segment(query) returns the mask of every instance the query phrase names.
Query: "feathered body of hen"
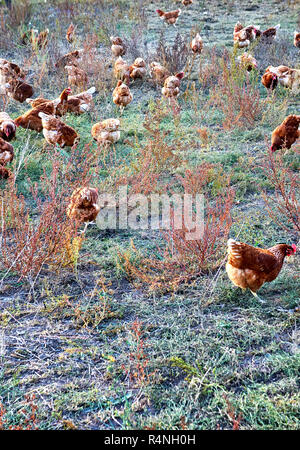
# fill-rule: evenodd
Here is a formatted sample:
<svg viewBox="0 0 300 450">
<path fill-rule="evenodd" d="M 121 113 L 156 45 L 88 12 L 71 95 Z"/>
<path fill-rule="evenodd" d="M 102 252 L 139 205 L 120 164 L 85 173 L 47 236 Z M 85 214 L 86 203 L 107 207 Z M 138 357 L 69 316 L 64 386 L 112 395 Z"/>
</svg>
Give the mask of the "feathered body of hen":
<svg viewBox="0 0 300 450">
<path fill-rule="evenodd" d="M 278 244 L 268 249 L 257 248 L 247 244 L 230 239 L 228 240 L 228 260 L 226 266 L 227 273 L 231 281 L 237 286 L 243 289 L 249 288 L 252 292 L 256 293 L 265 282 L 270 282 L 276 279 L 282 268 L 285 257 L 295 253 L 295 247 L 284 244 Z"/>
</svg>

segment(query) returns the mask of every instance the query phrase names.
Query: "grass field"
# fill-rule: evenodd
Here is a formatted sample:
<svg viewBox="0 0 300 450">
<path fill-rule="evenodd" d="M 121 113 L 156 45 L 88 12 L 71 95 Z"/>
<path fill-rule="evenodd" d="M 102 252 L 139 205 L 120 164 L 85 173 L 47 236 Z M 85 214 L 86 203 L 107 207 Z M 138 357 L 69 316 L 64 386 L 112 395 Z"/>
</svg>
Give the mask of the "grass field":
<svg viewBox="0 0 300 450">
<path fill-rule="evenodd" d="M 171 254 L 166 237 L 157 230 L 102 230 L 90 224 L 82 241 L 73 241 L 68 265 L 59 260 L 47 260 L 35 271 L 30 269 L 22 278 L 23 267 L 5 260 L 1 251 L 0 272 L 0 428 L 77 429 L 201 429 L 245 429 L 249 430 L 300 429 L 299 371 L 300 367 L 299 336 L 299 255 L 286 261 L 277 280 L 263 286 L 260 293 L 266 302 L 262 305 L 251 294 L 233 286 L 225 271 L 226 241 L 231 237 L 255 246 L 267 248 L 279 242 L 299 243 L 299 229 L 275 208 L 276 191 L 268 172 L 270 165 L 268 148 L 272 131 L 289 114 L 299 114 L 300 96 L 280 86 L 270 94 L 259 81 L 267 66 L 284 64 L 300 70 L 299 49 L 293 46 L 293 31 L 300 28 L 300 1 L 207 1 L 197 0 L 183 10 L 176 27 L 164 25 L 155 12 L 157 8 L 172 10 L 180 3 L 170 0 L 74 0 L 21 0 L 11 12 L 0 2 L 0 57 L 12 60 L 28 71 L 27 79 L 34 87 L 36 97 L 56 98 L 68 84 L 67 75 L 53 67 L 58 57 L 74 49 L 84 48 L 84 66 L 89 76 L 89 85 L 97 88 L 92 111 L 79 116 L 68 114 L 62 119 L 79 132 L 81 139 L 77 149 L 54 150 L 46 144 L 42 134 L 19 128 L 14 145 L 15 157 L 10 169 L 16 174 L 14 195 L 8 181 L 0 181 L 2 228 L 5 215 L 7 229 L 22 200 L 29 213 L 17 222 L 35 231 L 53 185 L 57 196 L 67 203 L 71 187 L 86 180 L 101 191 L 116 193 L 119 185 L 128 184 L 131 193 L 181 192 L 190 173 L 189 189 L 197 189 L 197 180 L 203 179 L 202 191 L 213 212 L 218 201 L 228 210 L 228 224 L 223 224 L 212 246 L 215 250 L 199 267 L 198 252 Z M 156 59 L 168 65 L 173 72 L 185 71 L 176 107 L 170 107 L 150 78 L 132 83 L 133 100 L 122 115 L 111 100 L 115 83 L 109 38 L 112 34 L 125 38 L 128 49 L 124 58 L 131 63 L 140 55 L 148 63 Z M 247 73 L 236 65 L 235 59 L 242 51 L 233 49 L 233 29 L 236 21 L 258 24 L 262 30 L 280 23 L 279 37 L 272 45 L 253 44 L 250 50 L 258 61 L 258 69 Z M 121 139 L 108 152 L 98 148 L 91 136 L 92 124 L 109 117 L 121 117 Z M 290 192 L 292 174 L 296 183 L 294 204 L 299 216 L 299 144 L 274 156 L 282 174 L 289 174 L 284 186 Z M 48 48 L 40 51 L 21 45 L 20 35 L 31 27 L 50 30 Z M 198 30 L 205 44 L 202 54 L 194 59 L 187 45 Z M 6 108 L 13 119 L 24 113 L 29 106 L 10 100 Z M 64 34 L 71 21 L 77 26 L 75 43 L 68 44 Z M 44 242 L 43 233 L 36 250 L 37 255 Z M 231 194 L 232 206 L 224 206 Z M 14 248 L 11 242 L 6 249 Z"/>
</svg>

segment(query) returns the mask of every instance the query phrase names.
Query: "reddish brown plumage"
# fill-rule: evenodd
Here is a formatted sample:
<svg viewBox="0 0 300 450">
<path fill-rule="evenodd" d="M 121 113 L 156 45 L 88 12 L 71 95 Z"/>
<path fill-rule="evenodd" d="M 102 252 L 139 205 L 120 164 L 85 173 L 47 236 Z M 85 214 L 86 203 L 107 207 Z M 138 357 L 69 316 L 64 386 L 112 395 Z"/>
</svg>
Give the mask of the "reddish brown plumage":
<svg viewBox="0 0 300 450">
<path fill-rule="evenodd" d="M 71 112 L 77 114 L 82 114 L 90 110 L 91 105 L 93 101 L 93 95 L 95 92 L 95 87 L 91 87 L 86 91 L 80 93 L 76 95 L 69 96 L 65 106 L 67 112 Z"/>
<path fill-rule="evenodd" d="M 46 140 L 49 144 L 54 145 L 58 145 L 63 148 L 66 146 L 71 147 L 75 145 L 79 142 L 80 138 L 76 131 L 71 127 L 62 122 L 61 120 L 52 115 L 48 115 L 40 111 L 39 115 L 42 121 L 43 133 Z"/>
<path fill-rule="evenodd" d="M 12 78 L 16 78 L 25 79 L 25 72 L 16 64 L 4 59 L 0 59 L 0 82 L 3 83 L 9 82 L 7 81 Z"/>
<path fill-rule="evenodd" d="M 184 72 L 180 72 L 175 75 L 176 76 L 171 76 L 166 79 L 164 83 L 164 87 L 162 89 L 162 93 L 165 97 L 170 98 L 176 98 L 179 94 L 179 89 L 181 80 L 184 76 Z"/>
<path fill-rule="evenodd" d="M 70 88 L 68 87 L 63 90 L 58 98 L 54 100 L 47 99 L 42 97 L 39 97 L 35 99 L 28 99 L 26 100 L 31 106 L 33 108 L 39 107 L 47 103 L 53 103 L 53 104 L 55 108 L 55 114 L 60 116 L 66 113 L 67 111 L 67 106 L 68 97 L 72 92 Z"/>
<path fill-rule="evenodd" d="M 300 32 L 295 31 L 294 34 L 294 46 L 298 48 L 300 48 Z"/>
<path fill-rule="evenodd" d="M 146 66 L 145 61 L 141 58 L 136 58 L 134 62 L 129 68 L 130 78 L 134 79 L 143 79 L 146 75 L 147 71 L 146 70 Z"/>
<path fill-rule="evenodd" d="M 75 220 L 81 222 L 90 222 L 95 220 L 101 208 L 97 205 L 98 199 L 98 193 L 97 189 L 86 187 L 76 189 L 71 196 L 70 203 L 67 208 L 67 214 L 70 219 Z"/>
<path fill-rule="evenodd" d="M 251 42 L 255 40 L 259 31 L 256 27 L 252 25 L 245 27 L 240 23 L 239 22 L 235 25 L 233 34 L 234 38 L 234 44 L 238 46 L 236 47 L 242 48 L 247 47 L 249 46 Z"/>
<path fill-rule="evenodd" d="M 6 179 L 11 175 L 11 171 L 8 169 L 2 166 L 0 166 L 0 178 Z"/>
<path fill-rule="evenodd" d="M 80 58 L 80 52 L 77 50 L 75 50 L 64 55 L 60 58 L 58 60 L 55 64 L 55 67 L 58 68 L 62 68 L 67 65 L 71 65 L 76 66 L 78 65 L 78 61 Z"/>
<path fill-rule="evenodd" d="M 74 41 L 75 35 L 75 26 L 71 23 L 68 28 L 66 34 L 66 38 L 69 43 L 72 43 Z"/>
<path fill-rule="evenodd" d="M 275 89 L 278 83 L 278 76 L 268 71 L 267 70 L 263 76 L 262 75 L 261 81 L 264 86 L 268 89 L 273 90 Z"/>
<path fill-rule="evenodd" d="M 294 254 L 296 250 L 296 247 L 285 244 L 278 244 L 268 249 L 255 248 L 250 245 L 230 239 L 228 242 L 228 260 L 226 266 L 226 270 L 229 277 L 232 282 L 243 289 L 249 288 L 254 294 L 266 282 L 270 282 L 276 279 L 281 270 L 285 257 Z"/>
<path fill-rule="evenodd" d="M 126 61 L 120 56 L 119 56 L 115 62 L 114 67 L 114 75 L 117 80 L 120 80 L 124 82 L 128 85 L 129 85 L 130 81 L 130 67 Z"/>
<path fill-rule="evenodd" d="M 12 161 L 14 157 L 14 150 L 12 145 L 0 137 L 0 166 L 4 166 Z"/>
<path fill-rule="evenodd" d="M 22 81 L 15 78 L 8 80 L 8 84 L 10 85 L 10 89 L 9 87 L 8 92 L 9 97 L 10 97 L 19 102 L 22 103 L 28 98 L 32 97 L 34 93 L 33 87 L 27 83 Z"/>
<path fill-rule="evenodd" d="M 154 61 L 150 63 L 150 73 L 154 81 L 161 84 L 164 84 L 165 80 L 170 76 L 170 72 L 163 66 L 159 63 Z"/>
<path fill-rule="evenodd" d="M 190 45 L 191 50 L 196 54 L 200 54 L 202 52 L 203 46 L 203 42 L 201 37 L 199 33 L 198 32 L 191 42 Z"/>
<path fill-rule="evenodd" d="M 107 147 L 116 142 L 120 139 L 120 133 L 119 128 L 120 124 L 120 120 L 112 118 L 110 118 L 100 122 L 94 124 L 91 130 L 91 135 L 98 143 Z"/>
<path fill-rule="evenodd" d="M 278 31 L 280 27 L 280 24 L 279 24 L 274 27 L 271 27 L 266 30 L 262 32 L 259 29 L 257 32 L 257 37 L 261 39 L 262 42 L 267 43 L 272 43 L 276 37 Z"/>
<path fill-rule="evenodd" d="M 15 138 L 16 131 L 16 127 L 15 123 L 11 118 L 6 112 L 0 112 L 0 137 L 6 141 L 10 141 L 14 138 Z"/>
<path fill-rule="evenodd" d="M 163 21 L 164 20 L 167 24 L 171 25 L 175 25 L 181 13 L 181 9 L 178 9 L 173 11 L 167 12 L 162 11 L 164 10 L 157 9 L 156 11 L 157 13 Z"/>
<path fill-rule="evenodd" d="M 129 88 L 126 84 L 119 80 L 116 87 L 113 92 L 113 102 L 117 105 L 123 107 L 125 107 L 132 101 L 133 97 Z"/>
<path fill-rule="evenodd" d="M 296 140 L 300 138 L 300 130 L 298 129 L 300 124 L 300 115 L 290 115 L 272 132 L 271 143 L 272 143 L 271 148 L 272 151 L 275 151 L 284 147 L 285 148 L 290 149 L 292 145 L 296 142 Z"/>
<path fill-rule="evenodd" d="M 26 129 L 30 129 L 39 132 L 43 131 L 42 121 L 39 115 L 40 112 L 51 115 L 55 114 L 56 109 L 53 102 L 47 102 L 41 104 L 38 106 L 29 110 L 20 116 L 16 119 L 14 121 L 16 125 Z"/>
<path fill-rule="evenodd" d="M 75 86 L 82 88 L 86 87 L 86 86 L 88 82 L 88 76 L 86 72 L 78 67 L 74 65 L 70 65 L 69 67 L 68 65 L 64 67 L 68 74 L 68 81 L 70 85 Z"/>
<path fill-rule="evenodd" d="M 111 49 L 114 56 L 117 57 L 125 55 L 127 49 L 123 41 L 120 37 L 116 36 L 117 37 L 111 36 L 110 39 L 112 43 Z"/>
</svg>

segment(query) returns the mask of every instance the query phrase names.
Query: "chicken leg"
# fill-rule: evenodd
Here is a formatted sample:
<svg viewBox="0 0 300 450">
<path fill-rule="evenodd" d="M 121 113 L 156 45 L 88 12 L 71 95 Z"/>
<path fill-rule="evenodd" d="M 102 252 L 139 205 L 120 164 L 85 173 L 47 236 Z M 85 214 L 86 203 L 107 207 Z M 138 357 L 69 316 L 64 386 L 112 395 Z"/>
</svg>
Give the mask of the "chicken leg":
<svg viewBox="0 0 300 450">
<path fill-rule="evenodd" d="M 254 292 L 250 290 L 250 291 L 257 300 L 262 304 L 266 303 L 266 301 L 259 297 L 256 292 Z"/>
</svg>

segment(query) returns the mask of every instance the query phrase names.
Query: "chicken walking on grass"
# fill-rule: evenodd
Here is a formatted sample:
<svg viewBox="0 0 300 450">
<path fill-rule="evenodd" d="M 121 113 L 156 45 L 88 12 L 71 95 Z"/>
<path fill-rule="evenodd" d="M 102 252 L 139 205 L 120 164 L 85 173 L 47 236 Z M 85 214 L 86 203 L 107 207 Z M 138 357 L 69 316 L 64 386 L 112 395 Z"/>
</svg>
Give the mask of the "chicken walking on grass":
<svg viewBox="0 0 300 450">
<path fill-rule="evenodd" d="M 51 145 L 58 145 L 62 148 L 66 147 L 72 147 L 77 144 L 80 140 L 80 138 L 76 131 L 71 127 L 62 122 L 62 121 L 54 116 L 50 115 L 40 112 L 38 116 L 42 119 L 43 134 L 47 142 Z"/>
<path fill-rule="evenodd" d="M 178 9 L 173 11 L 167 12 L 162 11 L 164 10 L 157 9 L 156 11 L 157 13 L 164 22 L 164 23 L 168 25 L 172 25 L 175 27 L 176 27 L 176 23 L 181 13 L 181 9 Z"/>
<path fill-rule="evenodd" d="M 289 150 L 293 144 L 300 138 L 300 132 L 299 128 L 300 122 L 300 115 L 289 115 L 273 132 L 271 138 L 271 151 L 273 152 L 280 149 L 284 148 Z"/>
<path fill-rule="evenodd" d="M 265 303 L 262 299 L 258 297 L 257 292 L 266 282 L 270 282 L 276 279 L 282 268 L 285 257 L 296 254 L 296 245 L 278 244 L 270 248 L 266 249 L 257 248 L 244 243 L 229 239 L 228 242 L 228 260 L 226 265 L 226 269 L 229 279 L 237 286 L 243 289 L 249 288 L 251 292 L 260 302 Z"/>
<path fill-rule="evenodd" d="M 94 188 L 85 187 L 76 189 L 72 194 L 69 204 L 67 208 L 67 214 L 70 219 L 75 220 L 81 223 L 85 223 L 84 231 L 83 229 L 82 232 L 84 235 L 88 225 L 95 220 L 100 210 L 98 203 L 98 190 Z"/>
</svg>

